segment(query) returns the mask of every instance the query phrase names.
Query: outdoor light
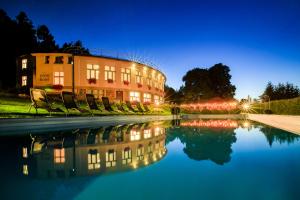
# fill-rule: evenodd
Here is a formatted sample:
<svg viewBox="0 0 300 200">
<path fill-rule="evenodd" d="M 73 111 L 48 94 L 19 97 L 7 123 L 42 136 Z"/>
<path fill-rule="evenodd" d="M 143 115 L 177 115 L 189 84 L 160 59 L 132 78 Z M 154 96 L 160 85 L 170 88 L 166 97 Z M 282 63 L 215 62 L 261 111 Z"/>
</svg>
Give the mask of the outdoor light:
<svg viewBox="0 0 300 200">
<path fill-rule="evenodd" d="M 244 103 L 242 106 L 243 110 L 247 111 L 248 109 L 249 111 L 250 105 L 248 103 Z"/>
</svg>

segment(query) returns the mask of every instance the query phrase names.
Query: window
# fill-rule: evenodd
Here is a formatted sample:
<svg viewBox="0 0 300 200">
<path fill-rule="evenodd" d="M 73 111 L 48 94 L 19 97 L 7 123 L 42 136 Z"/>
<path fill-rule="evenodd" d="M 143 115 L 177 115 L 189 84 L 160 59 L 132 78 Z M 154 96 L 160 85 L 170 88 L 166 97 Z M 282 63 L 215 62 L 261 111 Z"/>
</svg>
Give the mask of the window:
<svg viewBox="0 0 300 200">
<path fill-rule="evenodd" d="M 125 83 L 126 85 L 126 83 L 130 83 L 130 69 L 125 68 L 121 68 L 121 81 Z"/>
<path fill-rule="evenodd" d="M 144 149 L 143 145 L 140 144 L 138 147 L 136 152 L 137 160 L 143 160 L 144 158 Z"/>
<path fill-rule="evenodd" d="M 144 139 L 152 138 L 151 137 L 151 129 L 145 129 L 144 132 Z"/>
<path fill-rule="evenodd" d="M 65 163 L 65 149 L 63 148 L 61 149 L 54 149 L 54 163 Z"/>
<path fill-rule="evenodd" d="M 131 149 L 128 147 L 126 147 L 122 152 L 122 164 L 128 164 L 132 162 L 132 156 Z"/>
<path fill-rule="evenodd" d="M 156 141 L 155 146 L 155 150 L 158 150 L 159 148 L 159 141 Z"/>
<path fill-rule="evenodd" d="M 159 103 L 159 96 L 155 95 L 154 96 L 154 103 L 158 105 Z"/>
<path fill-rule="evenodd" d="M 22 59 L 22 69 L 26 69 L 27 67 L 27 59 Z"/>
<path fill-rule="evenodd" d="M 110 82 L 111 82 L 115 81 L 115 67 L 105 66 L 105 80 L 109 81 Z"/>
<path fill-rule="evenodd" d="M 130 133 L 130 140 L 133 141 L 140 140 L 141 138 L 140 131 L 135 130 L 131 130 Z"/>
<path fill-rule="evenodd" d="M 55 62 L 53 63 L 58 64 L 63 64 L 63 56 L 56 56 L 55 58 Z"/>
<path fill-rule="evenodd" d="M 151 73 L 149 73 L 147 79 L 147 84 L 150 88 L 152 85 Z"/>
<path fill-rule="evenodd" d="M 27 86 L 27 76 L 22 76 L 22 86 Z"/>
<path fill-rule="evenodd" d="M 22 152 L 23 158 L 28 158 L 28 152 L 27 147 L 23 147 Z"/>
<path fill-rule="evenodd" d="M 50 60 L 50 57 L 49 56 L 45 56 L 45 64 L 49 64 Z"/>
<path fill-rule="evenodd" d="M 151 94 L 148 93 L 144 93 L 144 102 L 146 103 L 150 103 L 151 101 Z"/>
<path fill-rule="evenodd" d="M 151 142 L 150 142 L 148 146 L 148 147 L 147 151 L 148 149 L 148 154 L 152 154 L 153 150 L 153 146 Z"/>
<path fill-rule="evenodd" d="M 64 72 L 54 72 L 54 85 L 64 85 Z"/>
<path fill-rule="evenodd" d="M 23 173 L 24 175 L 28 175 L 28 165 L 23 165 Z"/>
<path fill-rule="evenodd" d="M 156 127 L 154 130 L 154 135 L 157 136 L 161 134 L 162 134 L 162 129 L 160 127 Z"/>
<path fill-rule="evenodd" d="M 142 75 L 140 71 L 136 71 L 136 83 L 138 84 L 142 84 Z"/>
<path fill-rule="evenodd" d="M 73 60 L 72 56 L 69 56 L 68 59 L 68 64 L 73 64 Z"/>
<path fill-rule="evenodd" d="M 88 154 L 88 169 L 90 170 L 99 169 L 100 167 L 100 155 L 98 151 L 96 150 L 90 150 Z"/>
<path fill-rule="evenodd" d="M 139 102 L 140 102 L 140 93 L 138 92 L 130 92 L 130 101 Z"/>
<path fill-rule="evenodd" d="M 99 65 L 91 64 L 87 64 L 87 77 L 88 81 L 90 79 L 94 79 L 98 80 L 99 78 Z"/>
<path fill-rule="evenodd" d="M 107 151 L 106 154 L 106 167 L 112 167 L 116 165 L 116 152 L 112 149 L 111 149 Z"/>
</svg>

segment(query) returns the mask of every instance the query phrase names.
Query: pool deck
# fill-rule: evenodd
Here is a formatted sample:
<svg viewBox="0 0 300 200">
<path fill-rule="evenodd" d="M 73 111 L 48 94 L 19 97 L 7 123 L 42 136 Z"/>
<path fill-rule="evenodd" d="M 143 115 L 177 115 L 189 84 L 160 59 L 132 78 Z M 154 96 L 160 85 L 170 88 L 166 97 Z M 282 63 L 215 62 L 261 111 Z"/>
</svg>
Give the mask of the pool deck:
<svg viewBox="0 0 300 200">
<path fill-rule="evenodd" d="M 300 116 L 288 115 L 275 115 L 257 114 L 248 114 L 248 119 L 262 123 L 287 131 L 300 135 Z"/>
<path fill-rule="evenodd" d="M 173 119 L 173 115 L 131 115 L 127 116 L 111 116 L 89 117 L 67 117 L 35 118 L 31 118 L 21 119 L 23 118 L 15 119 L 0 119 L 0 135 L 13 135 L 33 133 L 39 132 L 60 131 L 73 129 L 84 128 L 89 128 L 104 127 L 120 125 L 135 123 L 143 123 L 152 121 L 169 120 Z"/>
</svg>

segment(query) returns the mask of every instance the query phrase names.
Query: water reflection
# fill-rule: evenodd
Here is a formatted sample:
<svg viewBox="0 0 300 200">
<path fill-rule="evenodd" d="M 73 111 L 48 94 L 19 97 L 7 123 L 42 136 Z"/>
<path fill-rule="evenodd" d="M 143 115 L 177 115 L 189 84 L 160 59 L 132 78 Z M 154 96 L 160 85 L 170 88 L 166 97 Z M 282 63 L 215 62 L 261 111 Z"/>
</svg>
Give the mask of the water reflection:
<svg viewBox="0 0 300 200">
<path fill-rule="evenodd" d="M 105 173 L 131 170 L 151 164 L 160 160 L 166 154 L 165 141 L 165 128 L 161 127 L 161 123 L 156 123 L 136 124 L 109 127 L 105 129 L 101 127 L 96 129 L 80 129 L 67 132 L 31 135 L 31 141 L 23 145 L 20 151 L 22 156 L 22 171 L 23 175 L 41 178 L 63 178 L 75 176 L 97 175 Z"/>
<path fill-rule="evenodd" d="M 264 126 L 260 128 L 260 130 L 265 136 L 270 146 L 275 142 L 279 142 L 280 144 L 285 143 L 286 143 L 290 144 L 295 142 L 296 141 L 300 140 L 300 136 L 295 134 L 292 134 L 288 132 L 278 129 L 276 129 L 272 127 L 266 126 Z"/>
</svg>

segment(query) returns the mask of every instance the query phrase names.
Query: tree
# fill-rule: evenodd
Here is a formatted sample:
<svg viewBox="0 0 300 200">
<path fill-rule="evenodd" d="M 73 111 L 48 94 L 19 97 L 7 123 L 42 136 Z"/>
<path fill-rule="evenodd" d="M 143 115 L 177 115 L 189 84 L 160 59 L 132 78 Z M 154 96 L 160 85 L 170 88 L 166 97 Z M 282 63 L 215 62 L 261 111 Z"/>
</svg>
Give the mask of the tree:
<svg viewBox="0 0 300 200">
<path fill-rule="evenodd" d="M 273 100 L 274 98 L 274 87 L 272 83 L 270 82 L 268 82 L 268 83 L 263 94 L 261 95 L 261 99 L 265 102 L 269 100 Z"/>
<path fill-rule="evenodd" d="M 279 84 L 274 86 L 271 82 L 269 82 L 266 87 L 263 94 L 262 93 L 261 97 L 264 101 L 268 101 L 268 98 L 264 98 L 267 96 L 272 100 L 288 99 L 297 97 L 300 95 L 300 91 L 298 87 L 293 85 L 293 84 L 287 82 L 286 84 L 280 83 Z"/>
<path fill-rule="evenodd" d="M 208 99 L 217 97 L 226 99 L 229 98 L 233 98 L 236 88 L 236 87 L 230 83 L 231 75 L 229 74 L 230 70 L 229 67 L 220 63 L 215 65 L 208 69 L 202 68 L 195 68 L 189 71 L 184 75 L 182 79 L 184 84 L 182 91 L 184 95 L 186 101 L 197 101 L 200 99 Z"/>
<path fill-rule="evenodd" d="M 80 40 L 79 40 L 75 42 L 64 43 L 61 49 L 59 50 L 62 52 L 73 53 L 71 54 L 78 55 L 90 55 L 89 49 L 85 48 Z"/>
<path fill-rule="evenodd" d="M 40 27 L 39 25 L 36 32 L 37 36 L 37 51 L 40 52 L 53 52 L 58 51 L 59 47 L 58 46 L 55 42 L 53 35 L 50 32 L 47 26 L 45 25 L 41 25 Z"/>
</svg>

